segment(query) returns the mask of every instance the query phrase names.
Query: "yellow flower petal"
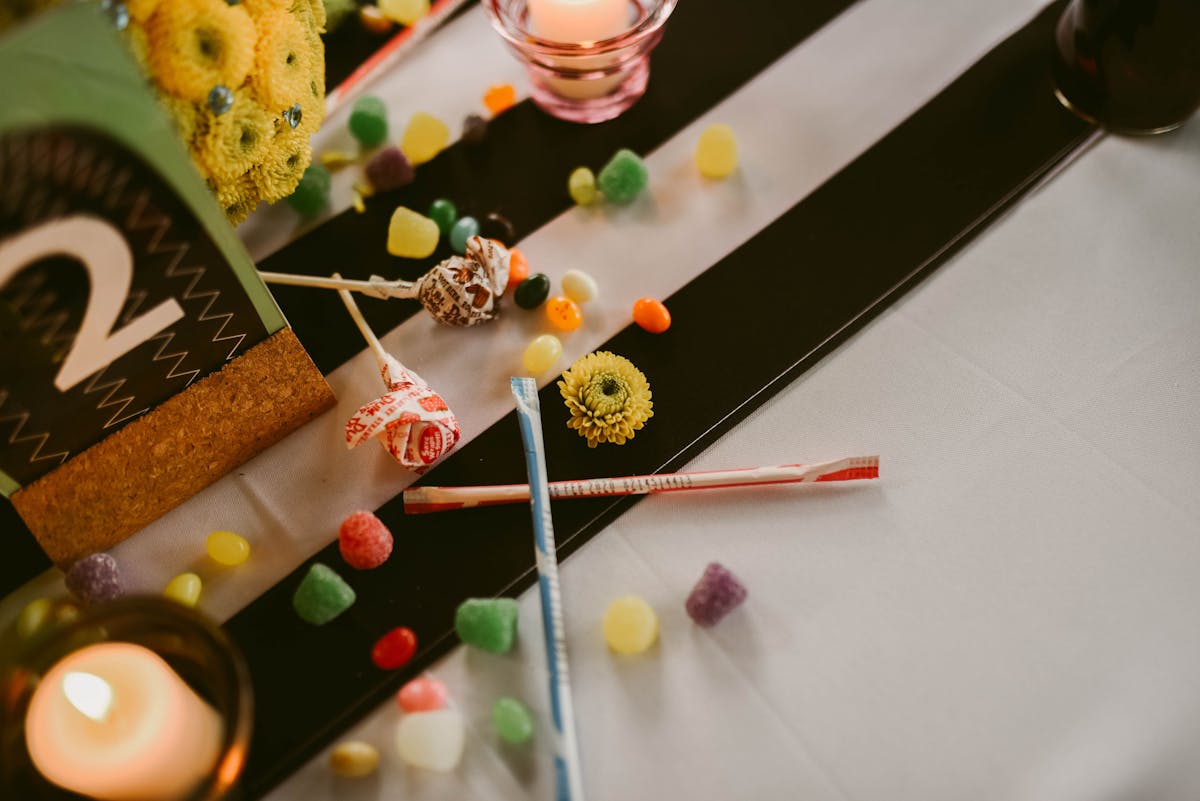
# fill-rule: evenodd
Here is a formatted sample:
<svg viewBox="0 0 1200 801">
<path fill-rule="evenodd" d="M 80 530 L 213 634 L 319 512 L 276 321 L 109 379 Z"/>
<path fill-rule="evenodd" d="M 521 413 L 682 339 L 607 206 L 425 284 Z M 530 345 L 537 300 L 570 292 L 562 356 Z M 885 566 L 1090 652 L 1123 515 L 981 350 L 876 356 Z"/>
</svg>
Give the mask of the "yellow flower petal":
<svg viewBox="0 0 1200 801">
<path fill-rule="evenodd" d="M 567 425 L 586 439 L 590 448 L 608 442 L 619 445 L 632 438 L 653 414 L 650 388 L 644 374 L 625 358 L 605 351 L 599 351 L 587 355 L 576 361 L 557 384 L 566 405 L 572 416 Z"/>
</svg>

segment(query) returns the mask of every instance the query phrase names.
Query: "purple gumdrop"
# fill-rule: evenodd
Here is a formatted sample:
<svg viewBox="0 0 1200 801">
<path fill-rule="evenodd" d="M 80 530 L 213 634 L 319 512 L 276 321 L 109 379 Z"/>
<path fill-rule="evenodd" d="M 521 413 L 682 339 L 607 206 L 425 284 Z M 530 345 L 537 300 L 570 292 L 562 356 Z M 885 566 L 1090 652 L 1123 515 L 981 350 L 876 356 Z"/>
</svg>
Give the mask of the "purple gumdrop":
<svg viewBox="0 0 1200 801">
<path fill-rule="evenodd" d="M 685 606 L 688 615 L 700 626 L 713 626 L 744 601 L 747 596 L 747 590 L 733 573 L 718 563 L 714 562 L 707 565 L 703 574 L 687 598 Z"/>
<path fill-rule="evenodd" d="M 399 188 L 411 182 L 414 177 L 414 168 L 407 158 L 399 148 L 393 145 L 383 149 L 373 156 L 367 164 L 365 170 L 367 178 L 374 189 L 381 192 Z"/>
<path fill-rule="evenodd" d="M 112 600 L 120 597 L 125 593 L 117 562 L 111 555 L 104 553 L 96 553 L 75 562 L 66 574 L 66 586 L 69 591 L 86 603 L 97 603 Z"/>
</svg>

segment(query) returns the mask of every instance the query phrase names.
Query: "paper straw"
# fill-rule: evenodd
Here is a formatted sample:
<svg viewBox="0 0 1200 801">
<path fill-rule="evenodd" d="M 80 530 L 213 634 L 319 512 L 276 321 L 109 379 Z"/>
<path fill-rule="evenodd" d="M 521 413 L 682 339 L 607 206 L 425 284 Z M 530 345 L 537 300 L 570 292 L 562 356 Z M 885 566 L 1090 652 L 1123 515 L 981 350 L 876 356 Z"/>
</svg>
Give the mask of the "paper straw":
<svg viewBox="0 0 1200 801">
<path fill-rule="evenodd" d="M 549 688 L 555 734 L 556 801 L 580 801 L 584 798 L 580 763 L 569 681 L 564 627 L 549 497 L 537 386 L 533 379 L 513 377 L 510 381 L 517 408 L 531 493 L 532 516 L 546 653 L 549 672 Z"/>
<path fill-rule="evenodd" d="M 798 464 L 704 472 L 662 474 L 552 482 L 548 484 L 549 498 L 580 498 L 796 483 L 837 482 L 878 478 L 879 457 L 873 455 L 847 458 L 807 465 Z M 523 502 L 530 498 L 529 485 L 515 484 L 460 487 L 423 486 L 407 488 L 403 494 L 405 513 L 419 514 L 482 506 Z"/>
</svg>

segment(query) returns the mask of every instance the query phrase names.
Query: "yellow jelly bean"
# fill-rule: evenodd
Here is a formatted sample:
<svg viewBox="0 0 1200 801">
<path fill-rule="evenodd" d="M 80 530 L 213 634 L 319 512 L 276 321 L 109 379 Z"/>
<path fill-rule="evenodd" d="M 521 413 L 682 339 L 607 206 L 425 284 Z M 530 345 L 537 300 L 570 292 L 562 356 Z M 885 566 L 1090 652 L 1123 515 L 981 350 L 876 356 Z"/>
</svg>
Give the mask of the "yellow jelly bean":
<svg viewBox="0 0 1200 801">
<path fill-rule="evenodd" d="M 545 334 L 535 338 L 526 348 L 523 355 L 523 365 L 527 372 L 534 373 L 541 373 L 553 366 L 561 355 L 563 349 L 561 341 L 553 335 Z"/>
<path fill-rule="evenodd" d="M 378 750 L 371 744 L 361 741 L 346 741 L 339 744 L 332 749 L 330 756 L 330 767 L 337 775 L 347 777 L 362 777 L 373 773 L 379 765 L 380 757 Z"/>
<path fill-rule="evenodd" d="M 377 4 L 381 12 L 390 19 L 403 25 L 410 26 L 427 15 L 430 9 L 430 0 L 378 0 Z"/>
<path fill-rule="evenodd" d="M 724 178 L 734 171 L 738 164 L 737 142 L 732 129 L 726 124 L 713 124 L 704 130 L 699 139 L 694 155 L 694 161 L 701 174 L 707 177 L 717 179 Z"/>
<path fill-rule="evenodd" d="M 250 545 L 246 539 L 230 531 L 217 530 L 211 533 L 206 542 L 206 551 L 212 559 L 223 565 L 230 566 L 240 565 L 248 559 L 250 551 Z"/>
<path fill-rule="evenodd" d="M 389 225 L 387 245 L 387 251 L 393 255 L 409 258 L 425 258 L 432 254 L 436 248 L 440 232 L 436 222 L 405 207 L 401 206 L 394 211 Z"/>
<path fill-rule="evenodd" d="M 45 598 L 39 598 L 27 604 L 19 614 L 16 624 L 17 635 L 22 639 L 30 639 L 45 625 L 52 606 L 52 600 Z"/>
<path fill-rule="evenodd" d="M 416 112 L 410 119 L 399 146 L 412 165 L 417 165 L 428 161 L 435 157 L 449 142 L 449 128 L 440 119 L 423 112 Z"/>
<path fill-rule="evenodd" d="M 194 607 L 198 601 L 202 587 L 201 579 L 197 574 L 188 572 L 178 575 L 169 582 L 163 591 L 163 595 L 188 607 Z"/>
<path fill-rule="evenodd" d="M 596 183 L 594 173 L 588 167 L 578 167 L 570 175 L 568 181 L 568 191 L 573 201 L 577 204 L 583 206 L 592 204 L 596 199 Z"/>
<path fill-rule="evenodd" d="M 623 596 L 613 601 L 606 610 L 603 620 L 603 629 L 605 638 L 611 650 L 624 654 L 635 654 L 642 653 L 653 645 L 658 636 L 659 625 L 657 616 L 652 607 L 643 599 L 637 596 Z"/>
</svg>

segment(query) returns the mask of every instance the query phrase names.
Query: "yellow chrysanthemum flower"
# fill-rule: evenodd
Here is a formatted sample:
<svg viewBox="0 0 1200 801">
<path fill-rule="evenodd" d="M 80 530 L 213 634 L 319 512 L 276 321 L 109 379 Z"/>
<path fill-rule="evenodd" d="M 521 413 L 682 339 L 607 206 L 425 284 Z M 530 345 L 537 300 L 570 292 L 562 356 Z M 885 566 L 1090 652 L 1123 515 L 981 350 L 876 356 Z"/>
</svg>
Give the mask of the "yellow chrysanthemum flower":
<svg viewBox="0 0 1200 801">
<path fill-rule="evenodd" d="M 568 425 L 586 439 L 591 449 L 600 443 L 609 442 L 619 445 L 632 438 L 653 414 L 650 388 L 645 375 L 626 358 L 604 351 L 597 351 L 580 358 L 565 372 L 557 385 L 571 415 Z"/>
<path fill-rule="evenodd" d="M 284 123 L 272 142 L 271 146 L 259 165 L 252 170 L 251 175 L 261 194 L 263 200 L 273 202 L 288 196 L 293 192 L 305 170 L 311 162 L 312 153 L 307 135 L 300 129 L 292 130 Z"/>
<path fill-rule="evenodd" d="M 299 18 L 283 11 L 260 18 L 258 39 L 255 50 L 254 72 L 251 76 L 251 83 L 264 105 L 279 114 L 299 102 L 306 112 L 311 104 L 310 77 L 313 71 L 311 63 L 310 47 L 305 28 Z"/>
<path fill-rule="evenodd" d="M 125 4 L 131 19 L 135 22 L 142 23 L 146 22 L 153 14 L 161 0 L 125 0 Z"/>
<path fill-rule="evenodd" d="M 267 156 L 274 136 L 273 117 L 256 100 L 253 94 L 245 89 L 235 90 L 233 104 L 227 112 L 218 116 L 209 111 L 205 113 L 206 126 L 204 131 L 194 142 L 194 151 L 197 159 L 218 185 L 234 180 L 244 174 Z"/>
<path fill-rule="evenodd" d="M 206 113 L 207 108 L 194 102 L 171 96 L 164 95 L 159 98 L 162 104 L 170 114 L 174 122 L 180 137 L 189 148 L 193 148 L 193 142 L 202 131 L 207 129 Z M 204 165 L 200 165 L 207 176 L 209 170 Z"/>
<path fill-rule="evenodd" d="M 204 101 L 212 88 L 220 83 L 233 89 L 244 83 L 254 61 L 255 27 L 246 10 L 240 5 L 229 6 L 224 0 L 171 0 L 160 3 L 144 26 L 150 43 L 149 65 L 157 82 L 167 93 L 198 102 Z"/>
<path fill-rule="evenodd" d="M 257 206 L 260 201 L 260 193 L 257 185 L 253 179 L 249 171 L 232 181 L 214 188 L 217 200 L 231 223 L 236 224 L 244 220 Z"/>
</svg>

